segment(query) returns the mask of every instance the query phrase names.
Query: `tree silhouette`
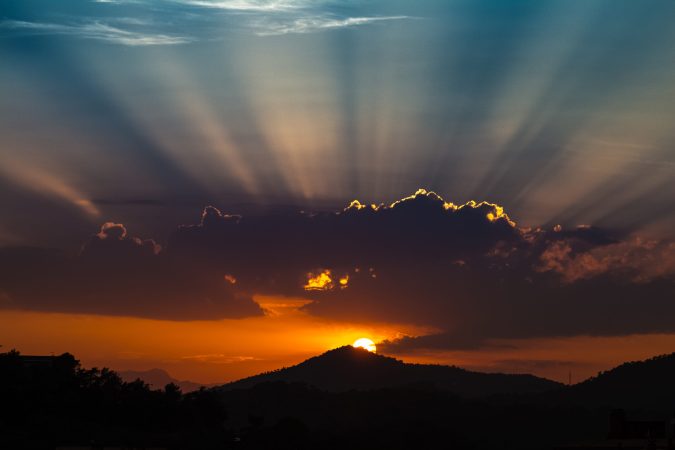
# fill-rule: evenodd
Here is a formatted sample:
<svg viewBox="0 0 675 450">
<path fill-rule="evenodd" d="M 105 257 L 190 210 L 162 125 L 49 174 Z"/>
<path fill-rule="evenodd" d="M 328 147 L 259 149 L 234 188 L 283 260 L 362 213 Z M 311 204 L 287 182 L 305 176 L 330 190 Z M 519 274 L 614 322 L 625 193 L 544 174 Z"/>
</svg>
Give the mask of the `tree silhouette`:
<svg viewBox="0 0 675 450">
<path fill-rule="evenodd" d="M 125 383 L 116 372 L 107 368 L 83 369 L 73 355 L 67 353 L 51 357 L 22 356 L 16 349 L 0 355 L 0 448 L 47 448 L 62 444 L 79 444 L 95 442 L 110 444 L 127 444 L 131 442 L 153 443 L 165 445 L 173 441 L 182 442 L 182 448 L 191 448 L 193 441 L 198 448 L 228 442 L 224 426 L 226 415 L 223 405 L 215 393 L 205 390 L 183 395 L 177 385 L 169 384 L 162 390 L 152 390 L 141 379 Z M 189 436 L 197 436 L 201 439 L 195 440 Z"/>
</svg>

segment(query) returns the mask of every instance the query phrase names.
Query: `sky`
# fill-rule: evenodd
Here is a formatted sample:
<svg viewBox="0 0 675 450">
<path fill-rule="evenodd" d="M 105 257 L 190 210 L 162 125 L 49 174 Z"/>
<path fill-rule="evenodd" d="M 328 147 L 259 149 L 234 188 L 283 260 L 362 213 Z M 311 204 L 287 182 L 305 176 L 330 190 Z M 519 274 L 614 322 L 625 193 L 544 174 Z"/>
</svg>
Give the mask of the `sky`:
<svg viewBox="0 0 675 450">
<path fill-rule="evenodd" d="M 674 351 L 675 277 L 675 33 L 675 3 L 668 0 L 420 0 L 1 0 L 0 13 L 0 345 L 33 354 L 72 352 L 86 364 L 125 369 L 165 368 L 175 377 L 214 384 L 291 364 L 364 336 L 375 340 L 380 352 L 410 361 L 455 364 L 478 370 L 534 373 L 562 381 L 582 379 L 621 362 Z"/>
</svg>

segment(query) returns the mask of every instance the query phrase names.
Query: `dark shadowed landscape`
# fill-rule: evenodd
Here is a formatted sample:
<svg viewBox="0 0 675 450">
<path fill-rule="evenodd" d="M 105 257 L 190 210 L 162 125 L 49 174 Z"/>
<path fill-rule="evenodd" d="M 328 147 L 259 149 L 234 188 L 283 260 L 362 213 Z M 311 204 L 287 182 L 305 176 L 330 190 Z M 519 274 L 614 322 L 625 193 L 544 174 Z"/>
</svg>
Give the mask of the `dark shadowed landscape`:
<svg viewBox="0 0 675 450">
<path fill-rule="evenodd" d="M 645 361 L 627 363 L 571 387 L 529 375 L 486 374 L 467 371 L 457 367 L 409 364 L 350 346 L 332 350 L 300 364 L 217 387 L 185 393 L 174 383 L 153 390 L 144 380 L 124 381 L 113 370 L 83 369 L 71 354 L 45 357 L 24 356 L 14 351 L 0 355 L 0 394 L 3 404 L 0 426 L 2 448 L 133 448 L 204 449 L 229 448 L 256 449 L 425 448 L 519 449 L 590 448 L 672 448 L 675 417 L 671 406 L 675 403 L 675 354 L 659 356 Z"/>
</svg>

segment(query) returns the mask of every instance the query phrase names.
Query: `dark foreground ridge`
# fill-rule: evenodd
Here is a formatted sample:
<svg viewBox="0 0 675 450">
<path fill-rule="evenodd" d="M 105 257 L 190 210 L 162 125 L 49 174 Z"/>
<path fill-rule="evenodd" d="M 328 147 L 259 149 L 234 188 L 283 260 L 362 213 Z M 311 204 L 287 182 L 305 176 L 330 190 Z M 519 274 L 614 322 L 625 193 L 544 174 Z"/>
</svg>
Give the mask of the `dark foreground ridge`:
<svg viewBox="0 0 675 450">
<path fill-rule="evenodd" d="M 291 367 L 215 388 L 184 394 L 174 383 L 156 391 L 140 380 L 125 382 L 115 371 L 82 368 L 72 355 L 50 356 L 24 356 L 14 351 L 0 355 L 0 449 L 115 448 L 216 449 L 415 449 L 438 448 L 467 449 L 598 449 L 602 448 L 673 449 L 673 413 L 675 406 L 675 353 L 640 362 L 628 363 L 571 387 L 533 377 L 474 373 L 454 367 L 407 364 L 394 359 L 350 348 L 339 348 Z"/>
<path fill-rule="evenodd" d="M 221 389 L 226 390 L 248 388 L 260 383 L 278 381 L 303 383 L 326 391 L 368 390 L 384 388 L 411 387 L 444 390 L 465 397 L 482 397 L 497 394 L 523 394 L 549 391 L 562 387 L 560 383 L 527 374 L 513 375 L 509 374 L 472 372 L 458 367 L 426 364 L 408 364 L 396 359 L 349 346 L 343 346 L 307 360 L 297 365 L 258 375 L 224 385 Z"/>
<path fill-rule="evenodd" d="M 596 376 L 577 384 L 558 391 L 549 392 L 542 396 L 545 401 L 590 406 L 604 406 L 611 405 L 629 408 L 638 408 L 661 409 L 666 407 L 665 412 L 671 413 L 675 412 L 675 353 L 655 357 L 642 361 L 626 362 L 610 370 L 602 372 Z"/>
<path fill-rule="evenodd" d="M 209 448 L 215 442 L 225 442 L 231 439 L 224 426 L 227 411 L 213 391 L 201 390 L 184 395 L 176 384 L 167 384 L 162 390 L 152 390 L 142 379 L 126 382 L 115 372 L 108 369 L 83 369 L 73 355 L 66 353 L 59 356 L 27 356 L 12 351 L 0 354 L 0 449 L 48 449 L 86 446 L 83 448 L 124 447 Z"/>
</svg>

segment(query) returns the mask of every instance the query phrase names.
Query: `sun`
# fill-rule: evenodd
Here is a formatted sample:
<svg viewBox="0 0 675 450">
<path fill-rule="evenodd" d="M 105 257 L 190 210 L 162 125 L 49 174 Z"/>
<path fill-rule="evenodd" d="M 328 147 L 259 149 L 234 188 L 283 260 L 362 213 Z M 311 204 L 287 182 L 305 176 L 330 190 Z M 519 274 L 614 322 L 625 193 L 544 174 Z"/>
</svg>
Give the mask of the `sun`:
<svg viewBox="0 0 675 450">
<path fill-rule="evenodd" d="M 360 338 L 355 341 L 352 345 L 354 348 L 363 348 L 369 351 L 370 352 L 376 352 L 376 346 L 372 340 L 367 338 Z"/>
</svg>

